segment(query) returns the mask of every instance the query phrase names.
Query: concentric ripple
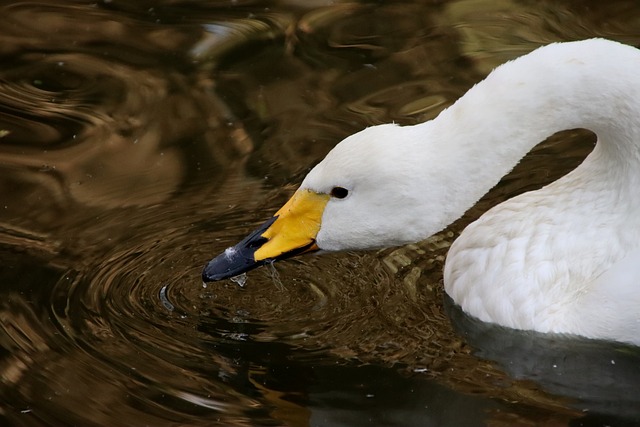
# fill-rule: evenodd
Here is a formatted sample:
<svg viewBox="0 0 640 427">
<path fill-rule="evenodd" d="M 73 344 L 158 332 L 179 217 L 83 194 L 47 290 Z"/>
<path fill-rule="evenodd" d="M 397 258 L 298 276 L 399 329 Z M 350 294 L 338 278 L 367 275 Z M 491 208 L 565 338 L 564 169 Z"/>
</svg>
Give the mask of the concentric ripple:
<svg viewBox="0 0 640 427">
<path fill-rule="evenodd" d="M 203 285 L 199 275 L 205 260 L 209 259 L 212 235 L 190 225 L 184 210 L 165 210 L 152 221 L 148 212 L 127 215 L 136 238 L 120 239 L 109 251 L 83 255 L 76 264 L 55 274 L 60 278 L 37 297 L 48 310 L 46 328 L 41 334 L 42 345 L 39 349 L 21 348 L 15 353 L 39 362 L 39 368 L 22 371 L 16 381 L 14 400 L 24 401 L 33 419 L 55 424 L 57 414 L 74 414 L 74 422 L 84 425 L 102 419 L 105 425 L 110 418 L 104 413 L 111 407 L 126 408 L 133 424 L 156 423 L 170 418 L 191 425 L 205 425 L 215 419 L 226 425 L 272 425 L 272 408 L 284 403 L 271 400 L 279 391 L 259 383 L 267 371 L 278 366 L 332 365 L 333 361 L 355 359 L 368 362 L 414 364 L 417 347 L 427 347 L 435 332 L 427 325 L 443 315 L 431 313 L 432 305 L 422 300 L 432 294 L 416 282 L 417 277 L 408 277 L 403 286 L 393 288 L 393 271 L 403 267 L 408 255 L 390 255 L 385 267 L 372 255 L 311 257 L 254 272 L 243 287 L 231 281 Z M 433 352 L 423 353 L 422 366 L 433 364 Z M 85 411 L 76 410 L 82 397 L 86 396 Z M 445 240 L 430 247 L 447 249 Z M 173 226 L 166 230 L 169 218 Z"/>
</svg>

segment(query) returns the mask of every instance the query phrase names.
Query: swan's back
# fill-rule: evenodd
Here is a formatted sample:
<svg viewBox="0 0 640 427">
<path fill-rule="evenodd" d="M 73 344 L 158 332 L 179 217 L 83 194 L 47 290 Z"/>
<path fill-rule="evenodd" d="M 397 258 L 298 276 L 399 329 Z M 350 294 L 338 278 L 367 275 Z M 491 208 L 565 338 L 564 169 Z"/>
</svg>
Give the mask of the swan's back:
<svg viewBox="0 0 640 427">
<path fill-rule="evenodd" d="M 581 166 L 560 180 L 540 190 L 521 195 L 493 208 L 465 230 L 450 249 L 445 269 L 445 287 L 450 296 L 468 313 L 481 319 L 520 329 L 581 334 L 586 336 L 640 343 L 640 72 L 640 52 L 633 48 L 604 40 L 589 40 L 581 42 L 550 45 L 500 67 L 447 112 L 445 121 L 455 116 L 460 121 L 471 115 L 467 123 L 473 123 L 476 140 L 482 139 L 485 155 L 477 154 L 468 161 L 484 163 L 485 173 L 501 161 L 510 164 L 534 145 L 557 131 L 580 127 L 595 131 L 599 143 Z"/>
</svg>

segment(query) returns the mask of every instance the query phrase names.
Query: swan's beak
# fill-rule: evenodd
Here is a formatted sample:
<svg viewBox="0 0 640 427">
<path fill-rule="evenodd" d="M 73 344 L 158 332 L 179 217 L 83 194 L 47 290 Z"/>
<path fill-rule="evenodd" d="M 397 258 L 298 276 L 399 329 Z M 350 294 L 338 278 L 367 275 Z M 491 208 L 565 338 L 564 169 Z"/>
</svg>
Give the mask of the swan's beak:
<svg viewBox="0 0 640 427">
<path fill-rule="evenodd" d="M 319 231 L 323 212 L 330 196 L 326 194 L 321 194 L 308 190 L 298 190 L 293 196 L 274 216 L 236 245 L 227 249 L 207 264 L 204 269 L 202 275 L 203 281 L 208 282 L 220 280 L 238 275 L 265 264 L 300 254 L 320 250 L 316 244 L 316 237 Z"/>
</svg>

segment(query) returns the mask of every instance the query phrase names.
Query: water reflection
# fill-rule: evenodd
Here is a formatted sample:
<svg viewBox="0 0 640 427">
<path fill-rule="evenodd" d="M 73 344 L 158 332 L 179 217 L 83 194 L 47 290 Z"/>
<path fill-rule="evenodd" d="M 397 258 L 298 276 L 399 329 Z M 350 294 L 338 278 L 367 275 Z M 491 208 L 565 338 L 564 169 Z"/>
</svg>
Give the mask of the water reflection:
<svg viewBox="0 0 640 427">
<path fill-rule="evenodd" d="M 636 347 L 622 344 L 558 335 L 516 331 L 481 322 L 467 316 L 447 297 L 446 305 L 457 329 L 475 349 L 475 353 L 480 357 L 494 361 L 514 379 L 534 381 L 548 392 L 571 399 L 569 405 L 585 412 L 592 412 L 601 417 L 610 417 L 609 421 L 614 425 L 629 420 L 637 420 L 640 416 L 640 397 L 637 392 L 640 381 L 640 350 Z"/>
<path fill-rule="evenodd" d="M 634 383 L 614 380 L 622 386 L 608 395 L 581 393 L 604 379 L 587 377 L 566 391 L 534 365 L 526 372 L 514 370 L 510 359 L 527 360 L 518 353 L 500 353 L 485 334 L 475 340 L 466 328 L 456 333 L 442 307 L 441 268 L 448 247 L 465 224 L 502 199 L 549 182 L 577 164 L 592 147 L 593 137 L 571 131 L 542 145 L 472 211 L 446 231 L 423 243 L 376 253 L 308 257 L 252 272 L 243 288 L 232 281 L 203 287 L 199 275 L 204 262 L 259 224 L 288 198 L 296 182 L 341 138 L 368 125 L 389 121 L 412 123 L 434 117 L 495 65 L 543 42 L 602 35 L 637 44 L 637 5 L 626 1 L 522 4 L 515 2 L 409 2 L 386 4 L 282 1 L 122 2 L 114 0 L 87 4 L 75 2 L 2 2 L 0 93 L 0 377 L 0 423 L 4 425 L 424 425 L 545 424 L 590 423 L 583 410 L 637 420 L 639 415 L 609 403 L 631 396 Z M 513 348 L 530 348 L 518 341 Z"/>
</svg>

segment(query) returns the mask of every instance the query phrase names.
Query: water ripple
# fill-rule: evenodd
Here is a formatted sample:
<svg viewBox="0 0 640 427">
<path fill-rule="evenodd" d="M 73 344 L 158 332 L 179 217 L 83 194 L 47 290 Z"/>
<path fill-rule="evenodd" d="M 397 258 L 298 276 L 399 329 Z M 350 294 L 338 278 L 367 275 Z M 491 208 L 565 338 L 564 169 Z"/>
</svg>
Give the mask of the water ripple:
<svg viewBox="0 0 640 427">
<path fill-rule="evenodd" d="M 293 189 L 277 190 L 282 183 L 299 182 L 305 171 L 342 137 L 367 125 L 390 120 L 408 124 L 433 116 L 480 78 L 494 60 L 515 54 L 512 48 L 526 49 L 561 32 L 577 37 L 585 32 L 584 17 L 577 28 L 568 24 L 563 11 L 540 15 L 530 6 L 506 1 L 480 16 L 471 2 L 360 4 L 325 4 L 289 0 L 285 2 L 238 1 L 96 2 L 16 2 L 1 6 L 0 133 L 0 252 L 2 285 L 0 303 L 0 401 L 0 425 L 37 425 L 308 425 L 312 409 L 317 417 L 346 408 L 331 402 L 313 410 L 313 389 L 327 367 L 351 362 L 403 369 L 414 377 L 410 391 L 434 380 L 458 400 L 472 395 L 491 401 L 509 402 L 504 418 L 531 420 L 543 413 L 576 415 L 561 398 L 546 395 L 537 384 L 518 382 L 476 356 L 453 329 L 442 307 L 442 267 L 445 253 L 460 229 L 488 207 L 523 190 L 543 185 L 581 160 L 593 143 L 544 144 L 454 227 L 420 244 L 373 253 L 309 256 L 253 271 L 242 285 L 229 281 L 203 286 L 199 274 L 206 261 L 239 239 L 274 212 Z M 493 26 L 503 17 L 502 28 L 518 30 L 514 44 L 496 43 Z M 406 398 L 423 408 L 426 394 Z M 344 391 L 344 379 L 327 385 Z M 621 8 L 620 23 L 634 15 Z M 604 20 L 614 33 L 622 24 Z"/>
</svg>

